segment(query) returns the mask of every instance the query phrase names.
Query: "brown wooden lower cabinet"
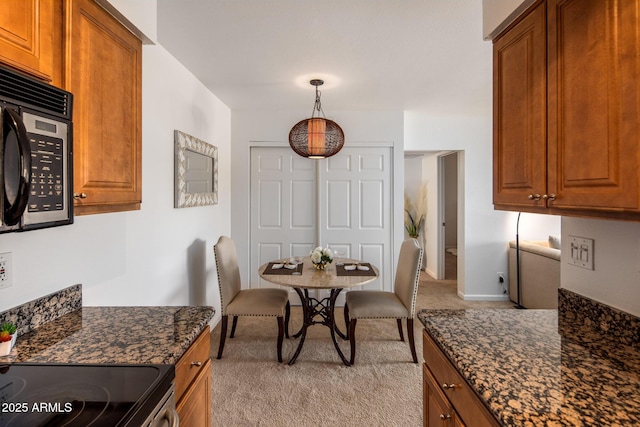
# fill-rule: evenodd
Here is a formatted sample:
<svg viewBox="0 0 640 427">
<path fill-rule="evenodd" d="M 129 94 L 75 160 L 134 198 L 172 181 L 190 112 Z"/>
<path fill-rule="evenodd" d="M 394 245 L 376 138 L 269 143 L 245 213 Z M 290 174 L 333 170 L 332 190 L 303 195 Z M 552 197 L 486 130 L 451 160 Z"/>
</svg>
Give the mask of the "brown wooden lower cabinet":
<svg viewBox="0 0 640 427">
<path fill-rule="evenodd" d="M 423 368 L 423 426 L 428 427 L 463 427 L 467 425 L 475 427 L 499 427 L 500 425 L 442 352 L 426 331 L 423 331 L 423 355 L 425 362 Z"/>
<path fill-rule="evenodd" d="M 180 427 L 209 427 L 211 423 L 211 362 L 209 358 L 210 346 L 210 331 L 208 325 L 175 365 L 176 374 L 175 383 L 177 403 L 176 407 L 180 420 Z"/>
<path fill-rule="evenodd" d="M 440 387 L 425 364 L 423 366 L 423 374 L 424 410 L 423 414 L 424 420 L 424 426 L 444 426 L 448 427 L 451 426 L 464 427 L 465 425 L 461 420 L 440 388 Z"/>
</svg>

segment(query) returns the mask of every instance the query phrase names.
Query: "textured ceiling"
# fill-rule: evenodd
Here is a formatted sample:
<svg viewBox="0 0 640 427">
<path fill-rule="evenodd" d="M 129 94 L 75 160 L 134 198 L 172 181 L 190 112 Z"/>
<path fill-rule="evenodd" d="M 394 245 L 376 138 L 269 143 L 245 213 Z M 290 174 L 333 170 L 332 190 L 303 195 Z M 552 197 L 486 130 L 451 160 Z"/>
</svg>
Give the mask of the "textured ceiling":
<svg viewBox="0 0 640 427">
<path fill-rule="evenodd" d="M 231 109 L 288 109 L 313 108 L 314 89 L 309 83 L 310 78 L 323 78 L 326 84 L 321 87 L 323 108 L 329 117 L 332 110 L 421 110 L 436 115 L 486 115 L 491 109 L 491 43 L 482 40 L 482 2 L 477 0 L 163 0 L 158 0 L 158 41 Z"/>
</svg>

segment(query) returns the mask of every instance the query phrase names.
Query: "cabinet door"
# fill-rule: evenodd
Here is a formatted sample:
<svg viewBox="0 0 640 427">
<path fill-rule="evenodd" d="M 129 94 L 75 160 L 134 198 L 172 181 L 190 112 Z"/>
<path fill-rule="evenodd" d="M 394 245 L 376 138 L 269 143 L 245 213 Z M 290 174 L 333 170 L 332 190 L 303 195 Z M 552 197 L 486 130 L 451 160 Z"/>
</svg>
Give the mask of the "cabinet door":
<svg viewBox="0 0 640 427">
<path fill-rule="evenodd" d="M 61 85 L 62 41 L 62 0 L 2 0 L 0 11 L 0 61 L 46 82 L 56 85 Z"/>
<path fill-rule="evenodd" d="M 457 415 L 435 379 L 425 364 L 423 364 L 423 423 L 425 427 L 464 427 L 464 425 Z"/>
<path fill-rule="evenodd" d="M 558 198 L 548 206 L 568 209 L 621 210 L 638 210 L 638 167 L 640 148 L 638 141 L 640 118 L 638 108 L 639 93 L 638 88 L 639 68 L 638 43 L 640 2 L 635 0 L 549 0 L 548 5 L 548 50 L 550 59 L 548 72 L 549 84 L 549 127 L 548 190 Z"/>
<path fill-rule="evenodd" d="M 196 339 L 180 358 L 176 364 L 175 369 L 175 378 L 176 398 L 179 402 L 183 397 L 183 395 L 195 379 L 200 372 L 205 361 L 209 359 L 210 347 L 210 330 L 207 325 Z"/>
<path fill-rule="evenodd" d="M 207 360 L 198 373 L 194 381 L 184 394 L 181 399 L 176 408 L 178 413 L 181 427 L 206 427 L 210 426 L 211 414 L 211 361 Z"/>
<path fill-rule="evenodd" d="M 75 214 L 81 214 L 119 211 L 139 209 L 141 200 L 141 41 L 131 33 L 96 3 L 90 0 L 67 0 L 68 30 L 66 68 L 67 89 L 74 94 L 74 191 L 87 196 L 76 201 Z"/>
<path fill-rule="evenodd" d="M 510 207 L 521 209 L 545 205 L 541 197 L 538 201 L 530 199 L 530 195 L 538 194 L 542 196 L 546 191 L 546 52 L 545 3 L 537 7 L 515 26 L 496 41 L 493 48 L 494 86 L 494 152 L 493 156 L 494 184 L 494 204 L 498 208 Z"/>
</svg>

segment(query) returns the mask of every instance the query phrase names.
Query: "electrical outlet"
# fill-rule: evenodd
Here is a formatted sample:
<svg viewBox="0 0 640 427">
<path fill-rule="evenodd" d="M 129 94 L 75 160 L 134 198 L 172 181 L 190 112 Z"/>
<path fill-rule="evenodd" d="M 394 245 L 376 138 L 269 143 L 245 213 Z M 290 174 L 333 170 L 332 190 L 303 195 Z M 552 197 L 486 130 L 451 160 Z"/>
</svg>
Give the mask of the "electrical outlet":
<svg viewBox="0 0 640 427">
<path fill-rule="evenodd" d="M 8 253 L 0 253 L 0 289 L 8 288 L 12 286 L 12 255 L 9 251 Z"/>
<path fill-rule="evenodd" d="M 503 294 L 505 294 L 507 293 L 507 289 L 505 281 L 504 272 L 497 272 L 498 280 L 499 285 L 503 288 Z"/>
</svg>

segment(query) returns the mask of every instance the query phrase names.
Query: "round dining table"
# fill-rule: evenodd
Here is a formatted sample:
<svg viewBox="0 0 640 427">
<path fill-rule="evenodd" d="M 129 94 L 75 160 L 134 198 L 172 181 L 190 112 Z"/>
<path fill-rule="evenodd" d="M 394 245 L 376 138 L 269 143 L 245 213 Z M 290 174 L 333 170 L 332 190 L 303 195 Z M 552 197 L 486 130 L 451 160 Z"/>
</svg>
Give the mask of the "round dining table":
<svg viewBox="0 0 640 427">
<path fill-rule="evenodd" d="M 293 365 L 297 359 L 303 347 L 308 327 L 318 324 L 325 325 L 330 329 L 332 341 L 341 360 L 346 366 L 350 365 L 349 360 L 345 357 L 338 344 L 336 334 L 346 340 L 346 335 L 341 332 L 335 322 L 335 305 L 337 297 L 343 289 L 357 286 L 373 282 L 379 275 L 379 271 L 375 266 L 358 260 L 347 258 L 339 258 L 340 262 L 331 263 L 326 265 L 324 270 L 318 270 L 312 263 L 310 257 L 305 257 L 295 270 L 288 260 L 278 260 L 264 264 L 259 267 L 259 274 L 261 278 L 271 283 L 292 288 L 296 291 L 301 301 L 303 313 L 303 323 L 301 329 L 293 336 L 296 338 L 300 337 L 300 341 L 294 354 L 287 364 Z M 318 299 L 310 296 L 308 292 L 314 290 L 330 290 L 329 297 Z"/>
</svg>

